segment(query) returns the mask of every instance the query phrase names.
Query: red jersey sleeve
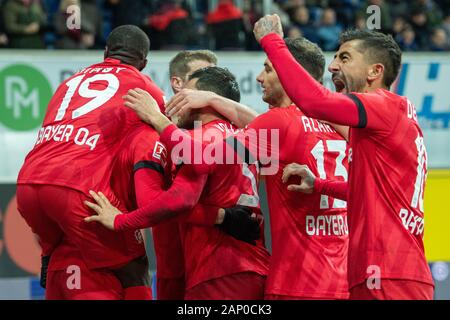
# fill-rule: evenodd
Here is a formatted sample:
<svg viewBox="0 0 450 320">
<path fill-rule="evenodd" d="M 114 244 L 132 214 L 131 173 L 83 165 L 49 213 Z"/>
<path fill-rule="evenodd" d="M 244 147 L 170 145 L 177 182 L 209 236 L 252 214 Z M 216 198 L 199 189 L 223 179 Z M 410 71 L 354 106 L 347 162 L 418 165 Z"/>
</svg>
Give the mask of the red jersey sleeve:
<svg viewBox="0 0 450 320">
<path fill-rule="evenodd" d="M 324 179 L 316 178 L 314 184 L 314 192 L 317 193 L 327 195 L 331 197 L 347 201 L 347 189 L 348 183 L 345 181 L 339 181 Z"/>
<path fill-rule="evenodd" d="M 151 202 L 156 201 L 163 191 L 164 182 L 163 177 L 159 172 L 149 169 L 143 169 L 137 171 L 134 176 L 135 187 L 136 197 L 137 204 L 139 208 L 144 207 L 151 204 Z"/>
<path fill-rule="evenodd" d="M 309 117 L 327 121 L 338 124 L 356 127 L 364 126 L 364 117 L 360 115 L 363 111 L 358 104 L 353 101 L 352 97 L 344 94 L 332 92 L 318 82 L 297 62 L 289 51 L 283 39 L 275 33 L 271 33 L 262 38 L 261 44 L 269 59 L 273 65 L 286 92 L 295 104 Z"/>
<path fill-rule="evenodd" d="M 365 119 L 365 125 L 361 127 L 371 130 L 383 131 L 389 134 L 397 121 L 397 117 L 394 113 L 400 109 L 395 107 L 392 105 L 398 103 L 399 99 L 392 100 L 387 96 L 383 94 L 384 89 L 380 89 L 372 93 L 353 93 L 349 94 L 362 111 L 362 115 Z"/>
<path fill-rule="evenodd" d="M 151 201 L 145 206 L 126 214 L 117 215 L 114 222 L 114 228 L 119 231 L 124 230 L 131 230 L 148 228 L 167 220 L 176 217 L 181 213 L 191 210 L 197 204 L 207 179 L 207 175 L 199 175 L 189 166 L 183 166 L 177 176 L 169 190 L 163 193 L 158 197 L 158 201 Z"/>
<path fill-rule="evenodd" d="M 159 141 L 156 140 L 151 143 L 148 141 L 141 141 L 135 148 L 133 162 L 133 167 L 134 173 L 140 169 L 150 169 L 160 173 L 163 177 L 165 172 L 167 164 L 168 156 L 167 150 L 165 146 Z"/>
</svg>

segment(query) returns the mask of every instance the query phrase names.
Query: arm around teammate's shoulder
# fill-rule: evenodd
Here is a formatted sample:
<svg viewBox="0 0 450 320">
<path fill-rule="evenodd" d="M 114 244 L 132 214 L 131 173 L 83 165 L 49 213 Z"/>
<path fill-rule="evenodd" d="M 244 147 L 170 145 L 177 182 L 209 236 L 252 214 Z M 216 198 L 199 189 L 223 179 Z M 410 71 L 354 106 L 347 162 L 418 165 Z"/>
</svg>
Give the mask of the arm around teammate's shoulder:
<svg viewBox="0 0 450 320">
<path fill-rule="evenodd" d="M 244 127 L 257 117 L 258 113 L 252 109 L 240 103 L 222 96 L 210 91 L 183 89 L 173 97 L 169 101 L 166 106 L 166 113 L 169 117 L 178 116 L 193 109 L 196 109 L 208 107 L 212 107 L 217 112 L 240 128 Z"/>
</svg>

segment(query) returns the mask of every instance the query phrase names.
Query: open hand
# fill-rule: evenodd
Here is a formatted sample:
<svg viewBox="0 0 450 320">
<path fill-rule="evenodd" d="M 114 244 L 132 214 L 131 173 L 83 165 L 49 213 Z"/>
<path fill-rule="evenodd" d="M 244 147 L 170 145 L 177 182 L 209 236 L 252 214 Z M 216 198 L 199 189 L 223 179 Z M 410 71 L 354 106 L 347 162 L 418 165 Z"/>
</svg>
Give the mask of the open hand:
<svg viewBox="0 0 450 320">
<path fill-rule="evenodd" d="M 125 101 L 125 106 L 135 111 L 139 118 L 145 122 L 152 125 L 156 118 L 161 115 L 159 107 L 155 99 L 146 91 L 139 88 L 135 88 L 128 91 L 128 92 L 123 98 Z"/>
<path fill-rule="evenodd" d="M 197 109 L 206 107 L 211 105 L 211 101 L 216 95 L 215 93 L 208 91 L 197 90 L 187 89 L 183 89 L 170 99 L 166 106 L 166 113 L 168 117 L 176 116 L 180 116 L 186 112 L 192 109 Z"/>
<path fill-rule="evenodd" d="M 95 215 L 85 218 L 85 222 L 96 222 L 100 223 L 107 228 L 114 231 L 114 221 L 116 216 L 123 213 L 112 205 L 105 195 L 101 192 L 97 193 L 93 191 L 89 191 L 90 194 L 94 199 L 97 203 L 93 203 L 88 201 L 84 201 L 85 205 L 95 211 L 97 215 Z"/>
</svg>

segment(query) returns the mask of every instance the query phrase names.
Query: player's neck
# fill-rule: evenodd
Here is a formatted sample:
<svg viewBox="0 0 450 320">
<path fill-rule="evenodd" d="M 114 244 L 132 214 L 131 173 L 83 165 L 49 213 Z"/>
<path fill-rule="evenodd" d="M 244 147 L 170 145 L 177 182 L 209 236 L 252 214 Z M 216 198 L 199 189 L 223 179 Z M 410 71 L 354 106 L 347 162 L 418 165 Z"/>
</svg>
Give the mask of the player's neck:
<svg viewBox="0 0 450 320">
<path fill-rule="evenodd" d="M 389 90 L 390 89 L 380 83 L 367 83 L 363 89 L 362 93 L 363 92 L 369 92 L 367 93 L 373 92 L 379 89 Z"/>
<path fill-rule="evenodd" d="M 282 97 L 274 106 L 281 108 L 287 108 L 293 104 L 293 103 L 290 98 L 286 95 Z"/>
</svg>

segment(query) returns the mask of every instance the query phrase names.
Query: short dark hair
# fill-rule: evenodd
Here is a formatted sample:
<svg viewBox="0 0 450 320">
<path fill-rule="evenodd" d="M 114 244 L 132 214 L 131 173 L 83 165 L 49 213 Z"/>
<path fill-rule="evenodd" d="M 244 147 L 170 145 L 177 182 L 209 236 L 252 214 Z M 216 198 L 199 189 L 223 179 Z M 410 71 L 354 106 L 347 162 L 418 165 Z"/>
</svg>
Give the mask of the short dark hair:
<svg viewBox="0 0 450 320">
<path fill-rule="evenodd" d="M 317 44 L 313 43 L 305 38 L 302 37 L 294 39 L 288 38 L 284 39 L 286 45 L 288 49 L 295 59 L 310 75 L 314 77 L 317 81 L 322 82 L 326 64 L 324 55 L 322 51 Z"/>
<path fill-rule="evenodd" d="M 178 76 L 184 78 L 190 70 L 188 65 L 190 62 L 198 60 L 205 61 L 214 65 L 217 65 L 217 57 L 212 51 L 206 50 L 196 50 L 192 51 L 181 51 L 170 61 L 169 70 L 170 77 L 174 76 Z"/>
<path fill-rule="evenodd" d="M 209 91 L 215 92 L 215 93 L 224 97 L 235 101 L 240 103 L 240 93 L 239 86 L 234 75 L 231 72 L 224 68 L 213 66 L 200 69 L 192 73 L 189 77 L 189 81 L 193 79 L 198 79 L 196 84 L 196 88 L 200 90 Z"/>
<path fill-rule="evenodd" d="M 150 48 L 150 41 L 146 33 L 136 26 L 132 25 L 123 25 L 113 29 L 108 38 L 106 43 L 107 49 L 105 56 L 118 59 L 124 63 L 134 66 L 139 69 L 141 69 L 145 66 L 145 62 Z"/>
<path fill-rule="evenodd" d="M 397 77 L 400 69 L 402 52 L 398 45 L 391 35 L 383 34 L 383 33 L 371 30 L 364 30 L 350 29 L 341 34 L 340 41 L 341 45 L 346 42 L 354 40 L 360 40 L 359 51 L 363 53 L 371 63 L 380 63 L 384 65 L 385 69 L 383 79 L 384 86 L 390 87 Z"/>
</svg>

